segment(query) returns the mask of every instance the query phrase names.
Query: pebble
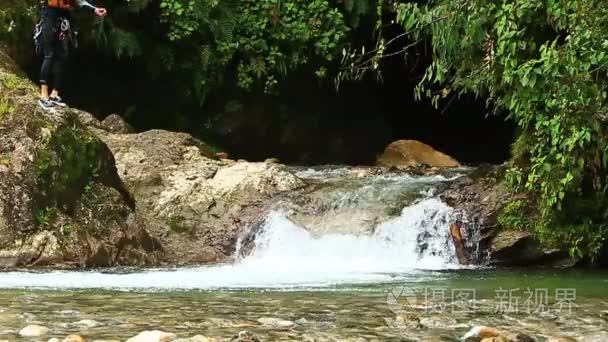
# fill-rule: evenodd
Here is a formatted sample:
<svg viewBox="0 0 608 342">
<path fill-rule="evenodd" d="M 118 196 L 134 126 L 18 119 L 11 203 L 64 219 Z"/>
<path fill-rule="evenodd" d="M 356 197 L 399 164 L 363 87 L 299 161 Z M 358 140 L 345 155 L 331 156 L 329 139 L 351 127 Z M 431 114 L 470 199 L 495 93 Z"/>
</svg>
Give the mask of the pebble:
<svg viewBox="0 0 608 342">
<path fill-rule="evenodd" d="M 604 342 L 608 341 L 608 332 L 603 331 L 601 332 L 594 333 L 587 335 L 583 336 L 580 340 L 582 342 Z"/>
<path fill-rule="evenodd" d="M 173 342 L 216 342 L 219 341 L 215 338 L 211 338 L 201 335 L 197 335 L 190 338 L 178 339 Z"/>
<path fill-rule="evenodd" d="M 152 331 L 144 331 L 133 337 L 127 340 L 126 342 L 171 342 L 176 340 L 176 335 L 172 333 L 165 332 L 156 330 Z"/>
<path fill-rule="evenodd" d="M 102 324 L 94 320 L 89 319 L 86 319 L 75 322 L 71 325 L 83 328 L 92 328 L 97 327 L 102 325 Z"/>
<path fill-rule="evenodd" d="M 276 328 L 285 329 L 292 328 L 296 324 L 292 321 L 284 320 L 276 318 L 271 318 L 265 317 L 257 320 L 259 323 L 265 326 Z"/>
<path fill-rule="evenodd" d="M 430 329 L 451 329 L 459 323 L 455 319 L 447 317 L 425 317 L 420 319 L 420 326 Z"/>
<path fill-rule="evenodd" d="M 233 337 L 230 342 L 262 342 L 255 335 L 248 331 L 240 331 L 238 335 Z"/>
<path fill-rule="evenodd" d="M 62 342 L 85 342 L 85 339 L 82 337 L 78 335 L 70 335 L 66 337 Z"/>
<path fill-rule="evenodd" d="M 48 334 L 49 330 L 47 327 L 36 325 L 30 325 L 25 327 L 19 331 L 19 335 L 23 337 L 39 337 Z"/>
</svg>

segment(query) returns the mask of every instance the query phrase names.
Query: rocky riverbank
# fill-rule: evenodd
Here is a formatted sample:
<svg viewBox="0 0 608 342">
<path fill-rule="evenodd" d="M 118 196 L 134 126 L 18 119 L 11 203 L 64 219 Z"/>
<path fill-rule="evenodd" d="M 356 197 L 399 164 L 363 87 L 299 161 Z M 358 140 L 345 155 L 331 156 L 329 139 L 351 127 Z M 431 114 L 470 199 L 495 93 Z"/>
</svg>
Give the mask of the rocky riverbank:
<svg viewBox="0 0 608 342">
<path fill-rule="evenodd" d="M 204 143 L 186 134 L 158 130 L 136 133 L 116 115 L 100 122 L 88 113 L 70 109 L 54 112 L 42 111 L 35 103 L 35 86 L 21 76 L 8 56 L 1 54 L 0 71 L 0 267 L 27 266 L 96 267 L 135 265 L 144 266 L 200 264 L 228 262 L 234 257 L 238 241 L 261 224 L 268 210 L 281 196 L 296 199 L 302 204 L 293 218 L 314 224 L 313 216 L 322 215 L 323 186 L 297 176 L 294 170 L 273 160 L 257 163 L 220 158 Z M 469 262 L 492 262 L 504 264 L 556 263 L 562 265 L 569 264 L 568 257 L 558 251 L 544 250 L 529 233 L 504 230 L 496 223 L 496 217 L 510 196 L 498 180 L 499 166 L 463 172 L 463 177 L 446 185 L 441 196 L 444 201 L 463 213 L 466 222 L 458 222 L 463 237 L 462 250 Z M 380 159 L 382 168 L 350 168 L 358 179 L 380 174 L 406 173 L 431 175 L 441 173 L 443 169 L 417 166 L 421 163 L 437 163 L 441 166 L 458 166 L 458 162 L 426 145 L 410 141 L 401 141 L 391 145 Z M 352 212 L 341 213 L 351 218 L 358 215 L 365 223 L 392 215 L 385 209 L 382 214 L 367 218 Z M 402 202 L 393 204 L 397 211 L 412 200 L 404 197 Z M 482 241 L 480 250 L 476 241 Z"/>
</svg>

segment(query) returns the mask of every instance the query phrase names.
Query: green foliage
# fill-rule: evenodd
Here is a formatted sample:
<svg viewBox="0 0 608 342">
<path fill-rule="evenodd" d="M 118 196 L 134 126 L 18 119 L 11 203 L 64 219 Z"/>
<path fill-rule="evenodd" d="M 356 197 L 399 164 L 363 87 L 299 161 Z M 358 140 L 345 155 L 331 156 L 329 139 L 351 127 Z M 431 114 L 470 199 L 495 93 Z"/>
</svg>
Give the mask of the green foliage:
<svg viewBox="0 0 608 342">
<path fill-rule="evenodd" d="M 515 148 L 517 155 L 505 177 L 514 189 L 528 193 L 534 198 L 538 214 L 535 226 L 542 240 L 570 248 L 574 253 L 595 257 L 608 236 L 605 224 L 608 207 L 605 198 L 608 149 L 605 119 L 608 115 L 607 105 L 608 57 L 608 5 L 598 0 L 495 1 L 475 0 L 434 0 L 425 5 L 409 2 L 396 4 L 397 19 L 414 40 L 428 39 L 434 59 L 415 91 L 418 97 L 430 97 L 434 104 L 446 97 L 469 93 L 484 97 L 499 111 L 508 112 L 510 118 L 519 125 L 520 133 Z M 594 210 L 581 212 L 571 204 L 578 201 L 590 202 Z"/>
<path fill-rule="evenodd" d="M 80 126 L 77 118 L 73 117 L 64 124 L 56 129 L 49 141 L 45 142 L 39 151 L 34 166 L 36 182 L 40 190 L 38 202 L 48 206 L 67 206 L 72 205 L 80 198 L 85 187 L 96 174 L 100 166 L 99 154 L 102 146 L 98 138 Z"/>
<path fill-rule="evenodd" d="M 31 44 L 22 44 L 21 40 L 24 37 L 30 37 L 33 29 L 34 24 L 37 18 L 37 1 L 9 0 L 2 0 L 0 3 L 0 42 L 4 42 L 13 50 L 13 54 L 22 57 L 28 56 L 31 50 Z M 30 42 L 31 38 L 27 40 Z"/>
<path fill-rule="evenodd" d="M 50 207 L 46 207 L 36 211 L 34 214 L 34 220 L 36 224 L 40 227 L 50 227 L 51 225 L 57 217 L 57 212 L 56 208 Z"/>
<path fill-rule="evenodd" d="M 279 81 L 289 73 L 309 64 L 319 78 L 325 77 L 324 64 L 331 61 L 343 47 L 348 30 L 343 14 L 326 0 L 301 1 L 297 0 L 263 0 L 259 1 L 213 0 L 151 0 L 117 4 L 110 9 L 110 14 L 106 19 L 96 21 L 92 27 L 94 33 L 91 37 L 98 46 L 118 57 L 143 57 L 152 75 L 170 74 L 172 79 L 178 79 L 176 86 L 188 95 L 192 94 L 202 99 L 226 80 L 235 81 L 241 88 L 249 90 L 256 86 L 262 86 L 268 94 L 274 92 Z M 134 15 L 140 17 L 138 25 L 133 24 Z M 352 11 L 360 11 L 360 4 L 352 7 Z"/>
<path fill-rule="evenodd" d="M 519 199 L 520 200 L 514 200 L 510 202 L 502 208 L 502 212 L 498 215 L 497 221 L 502 227 L 506 229 L 527 230 L 532 230 L 534 227 L 530 217 L 529 218 L 530 212 L 526 209 L 529 207 L 527 202 L 523 200 Z"/>
<path fill-rule="evenodd" d="M 4 99 L 1 99 L 0 102 L 0 121 L 1 121 L 6 117 L 9 115 L 14 112 L 14 108 Z"/>
</svg>

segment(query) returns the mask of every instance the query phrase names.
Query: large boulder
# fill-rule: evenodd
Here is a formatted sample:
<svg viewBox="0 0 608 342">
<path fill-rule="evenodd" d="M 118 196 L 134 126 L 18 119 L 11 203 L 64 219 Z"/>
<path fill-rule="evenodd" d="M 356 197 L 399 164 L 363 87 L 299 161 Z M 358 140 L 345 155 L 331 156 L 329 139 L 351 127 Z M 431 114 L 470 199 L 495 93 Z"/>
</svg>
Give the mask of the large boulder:
<svg viewBox="0 0 608 342">
<path fill-rule="evenodd" d="M 109 149 L 83 122 L 94 125 L 99 122 L 86 113 L 70 110 L 51 112 L 41 110 L 36 103 L 36 87 L 14 72 L 16 68 L 6 55 L 1 55 L 3 62 L 0 66 L 0 265 L 7 266 L 62 264 L 68 263 L 86 266 L 106 266 L 120 264 L 136 264 L 153 262 L 158 245 L 150 238 L 137 217 L 133 215 L 134 199 L 118 175 L 113 156 Z"/>
<path fill-rule="evenodd" d="M 451 233 L 455 240 L 460 240 L 457 249 L 459 259 L 474 263 L 487 263 L 495 265 L 513 266 L 524 265 L 545 265 L 557 267 L 569 267 L 575 265 L 577 260 L 570 257 L 566 251 L 544 247 L 532 233 L 515 229 L 500 224 L 499 216 L 508 205 L 515 199 L 521 199 L 521 195 L 514 195 L 501 180 L 504 172 L 504 166 L 483 166 L 471 171 L 463 172 L 462 176 L 448 185 L 447 189 L 440 194 L 441 199 L 453 208 L 455 213 L 453 219 L 454 223 L 451 227 Z"/>
<path fill-rule="evenodd" d="M 436 150 L 432 147 L 419 141 L 411 140 L 400 140 L 394 142 L 387 146 L 382 154 L 377 161 L 378 166 L 403 168 L 421 165 L 425 165 L 433 167 L 456 167 L 460 166 L 459 162 L 453 158 L 443 153 Z"/>
<path fill-rule="evenodd" d="M 202 142 L 187 134 L 156 130 L 135 134 L 114 134 L 97 129 L 97 133 L 111 149 L 116 159 L 119 175 L 133 192 L 138 202 L 138 214 L 145 218 L 150 232 L 157 239 L 161 241 L 165 249 L 164 263 L 175 264 L 222 262 L 228 260 L 234 253 L 238 238 L 251 226 L 262 220 L 265 213 L 262 209 L 277 194 L 303 187 L 305 183 L 283 165 L 272 163 L 253 163 L 242 161 L 219 160 L 214 152 Z"/>
<path fill-rule="evenodd" d="M 558 267 L 566 267 L 573 266 L 577 260 L 569 256 L 567 252 L 556 249 L 548 249 L 543 247 L 541 243 L 530 233 L 525 231 L 504 229 L 495 234 L 490 241 L 489 252 L 490 259 L 493 264 L 514 265 L 546 264 Z"/>
</svg>

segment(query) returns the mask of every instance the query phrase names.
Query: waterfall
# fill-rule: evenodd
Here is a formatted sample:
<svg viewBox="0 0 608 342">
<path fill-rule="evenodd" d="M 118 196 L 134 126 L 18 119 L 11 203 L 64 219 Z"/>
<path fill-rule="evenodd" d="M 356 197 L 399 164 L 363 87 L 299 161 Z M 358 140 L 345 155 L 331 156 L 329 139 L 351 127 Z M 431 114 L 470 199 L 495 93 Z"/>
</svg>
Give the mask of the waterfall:
<svg viewBox="0 0 608 342">
<path fill-rule="evenodd" d="M 441 269 L 455 266 L 455 253 L 448 227 L 452 209 L 437 199 L 428 199 L 404 209 L 399 217 L 380 224 L 372 235 L 328 234 L 316 237 L 305 229 L 288 220 L 284 213 L 274 212 L 269 215 L 265 224 L 255 241 L 256 247 L 252 255 L 244 259 L 242 263 L 253 267 L 270 268 L 278 272 L 289 272 L 296 269 L 297 273 L 313 275 L 323 279 L 323 274 L 331 274 L 331 278 L 342 276 L 356 275 L 363 276 L 373 274 L 399 273 L 419 269 Z"/>
<path fill-rule="evenodd" d="M 285 214 L 280 212 L 270 213 L 262 230 L 256 239 L 256 247 L 251 255 L 231 265 L 175 269 L 153 270 L 116 273 L 55 271 L 42 273 L 30 272 L 8 272 L 0 275 L 0 288 L 91 288 L 180 290 L 230 288 L 286 288 L 323 287 L 341 284 L 359 284 L 395 281 L 423 270 L 432 270 L 458 267 L 455 263 L 455 252 L 450 240 L 448 225 L 451 209 L 437 199 L 429 199 L 404 209 L 401 216 L 381 224 L 373 235 L 363 236 L 340 234 L 331 234 L 315 237 L 310 232 L 288 220 Z"/>
</svg>

